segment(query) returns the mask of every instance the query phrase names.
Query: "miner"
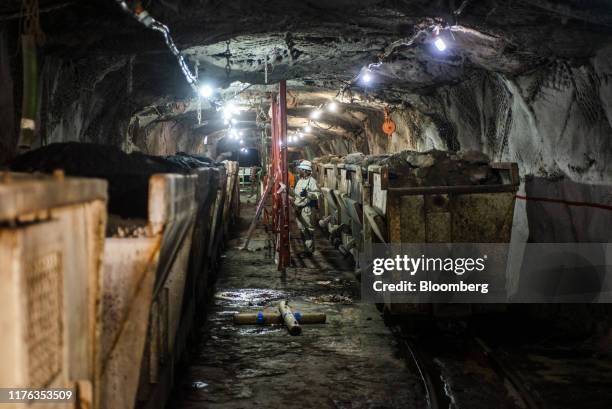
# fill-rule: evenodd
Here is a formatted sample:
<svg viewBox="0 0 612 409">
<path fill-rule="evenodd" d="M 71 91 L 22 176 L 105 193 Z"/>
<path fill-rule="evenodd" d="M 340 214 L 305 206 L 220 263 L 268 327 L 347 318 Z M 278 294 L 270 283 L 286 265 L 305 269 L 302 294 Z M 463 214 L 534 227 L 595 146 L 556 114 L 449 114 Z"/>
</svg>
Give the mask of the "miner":
<svg viewBox="0 0 612 409">
<path fill-rule="evenodd" d="M 317 208 L 319 190 L 316 181 L 311 175 L 312 169 L 311 161 L 303 160 L 297 167 L 299 174 L 299 179 L 295 185 L 293 192 L 293 200 L 297 223 L 300 230 L 305 247 L 306 253 L 313 254 L 314 247 L 313 209 Z"/>
</svg>

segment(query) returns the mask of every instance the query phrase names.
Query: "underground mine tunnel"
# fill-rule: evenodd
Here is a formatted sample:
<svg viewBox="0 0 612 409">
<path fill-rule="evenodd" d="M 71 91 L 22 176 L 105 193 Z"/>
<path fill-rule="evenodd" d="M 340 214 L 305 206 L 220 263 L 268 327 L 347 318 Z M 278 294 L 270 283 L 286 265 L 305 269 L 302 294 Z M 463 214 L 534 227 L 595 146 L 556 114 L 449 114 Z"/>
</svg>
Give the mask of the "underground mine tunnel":
<svg viewBox="0 0 612 409">
<path fill-rule="evenodd" d="M 612 4 L 607 0 L 311 0 L 307 1 L 123 0 L 2 0 L 0 8 L 0 408 L 182 409 L 205 408 L 299 408 L 610 409 L 612 402 Z"/>
</svg>

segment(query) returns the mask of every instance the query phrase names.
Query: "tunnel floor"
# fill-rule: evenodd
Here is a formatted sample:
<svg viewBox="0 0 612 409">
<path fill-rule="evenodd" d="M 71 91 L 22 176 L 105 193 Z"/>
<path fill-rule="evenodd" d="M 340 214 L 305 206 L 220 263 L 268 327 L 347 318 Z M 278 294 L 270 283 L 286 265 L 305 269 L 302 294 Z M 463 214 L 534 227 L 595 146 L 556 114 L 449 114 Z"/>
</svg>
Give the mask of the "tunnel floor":
<svg viewBox="0 0 612 409">
<path fill-rule="evenodd" d="M 512 313 L 475 318 L 468 326 L 463 320 L 442 321 L 424 331 L 402 323 L 385 321 L 375 306 L 358 302 L 359 284 L 353 273 L 354 267 L 317 232 L 316 251 L 312 257 L 300 256 L 303 248 L 294 224 L 292 234 L 292 265 L 284 274 L 277 271 L 273 258 L 271 237 L 260 224 L 256 229 L 247 251 L 241 250 L 256 205 L 243 194 L 241 212 L 222 256 L 214 293 L 206 312 L 206 322 L 199 331 L 199 344 L 192 346 L 187 365 L 179 370 L 168 409 L 221 408 L 429 408 L 428 398 L 411 350 L 410 341 L 437 367 L 431 374 L 436 378 L 442 398 L 442 407 L 490 409 L 493 401 L 496 407 L 511 409 L 535 407 L 572 409 L 586 407 L 591 409 L 608 408 L 612 398 L 612 353 L 601 350 L 593 341 L 575 341 L 527 319 L 524 308 Z M 237 312 L 275 311 L 279 300 L 288 300 L 294 311 L 327 313 L 327 324 L 303 325 L 302 336 L 290 336 L 284 326 L 234 325 L 232 317 Z M 526 390 L 518 391 L 509 382 L 508 374 L 519 377 Z M 492 350 L 485 354 L 476 344 L 475 339 L 485 342 Z M 497 371 L 496 366 L 510 364 L 517 372 Z M 537 399 L 538 406 L 525 405 L 525 397 Z M 502 361 L 491 360 L 492 356 L 501 357 Z M 585 406 L 585 394 L 590 402 Z"/>
<path fill-rule="evenodd" d="M 247 251 L 239 250 L 254 212 L 253 198 L 248 204 L 243 194 L 241 217 L 223 256 L 213 302 L 210 308 L 198 350 L 179 382 L 170 408 L 239 408 L 254 407 L 277 408 L 356 408 L 369 407 L 420 408 L 426 406 L 418 377 L 410 372 L 394 336 L 385 325 L 375 306 L 353 302 L 358 292 L 358 283 L 352 272 L 352 266 L 325 240 L 318 236 L 316 251 L 312 257 L 300 257 L 301 241 L 292 239 L 292 254 L 294 265 L 284 274 L 278 272 L 271 256 L 269 237 L 261 225 L 257 228 Z M 284 326 L 265 327 L 233 325 L 232 314 L 241 311 L 257 311 L 267 307 L 272 308 L 282 299 L 288 299 L 294 311 L 327 313 L 327 324 L 303 325 L 302 336 L 290 336 Z"/>
</svg>

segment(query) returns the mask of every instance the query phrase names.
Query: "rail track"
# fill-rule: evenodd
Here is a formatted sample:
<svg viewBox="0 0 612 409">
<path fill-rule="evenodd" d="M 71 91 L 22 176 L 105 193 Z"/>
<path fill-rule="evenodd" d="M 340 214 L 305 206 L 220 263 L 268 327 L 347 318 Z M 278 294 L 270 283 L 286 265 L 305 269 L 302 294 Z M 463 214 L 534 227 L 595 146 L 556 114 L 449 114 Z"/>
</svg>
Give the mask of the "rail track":
<svg viewBox="0 0 612 409">
<path fill-rule="evenodd" d="M 456 359 L 461 360 L 464 353 L 473 357 L 477 357 L 479 363 L 484 364 L 496 375 L 501 389 L 506 390 L 509 399 L 514 402 L 509 405 L 497 407 L 524 409 L 542 409 L 546 407 L 519 371 L 514 368 L 503 351 L 493 349 L 481 338 L 466 334 L 462 335 L 460 342 L 437 333 L 433 336 L 429 334 L 425 336 L 418 334 L 407 335 L 401 330 L 395 329 L 394 332 L 403 348 L 408 364 L 416 369 L 425 390 L 428 409 L 452 409 L 466 407 L 454 394 L 448 385 L 450 380 L 448 374 L 443 374 L 440 363 L 436 357 L 439 354 L 448 354 L 451 350 Z M 466 349 L 454 351 L 459 343 Z M 482 402 L 482 407 L 492 402 Z"/>
</svg>

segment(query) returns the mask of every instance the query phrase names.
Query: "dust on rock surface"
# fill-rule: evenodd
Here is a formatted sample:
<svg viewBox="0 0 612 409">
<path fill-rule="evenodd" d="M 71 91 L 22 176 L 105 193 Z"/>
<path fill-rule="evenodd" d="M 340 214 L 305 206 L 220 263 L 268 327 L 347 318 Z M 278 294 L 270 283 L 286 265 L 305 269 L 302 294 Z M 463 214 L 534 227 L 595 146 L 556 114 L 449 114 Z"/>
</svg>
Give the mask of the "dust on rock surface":
<svg viewBox="0 0 612 409">
<path fill-rule="evenodd" d="M 230 243 L 221 266 L 215 295 L 209 306 L 207 322 L 202 330 L 201 343 L 191 358 L 182 378 L 177 383 L 169 408 L 184 409 L 205 407 L 210 408 L 425 408 L 427 403 L 418 376 L 407 368 L 399 346 L 374 305 L 345 301 L 358 299 L 359 284 L 352 274 L 352 267 L 339 255 L 335 255 L 320 236 L 314 257 L 300 257 L 301 244 L 296 240 L 292 241 L 293 266 L 284 274 L 277 271 L 273 260 L 267 251 L 240 251 L 237 239 Z M 240 311 L 258 311 L 275 307 L 277 302 L 287 298 L 294 311 L 327 313 L 327 324 L 304 326 L 301 336 L 290 336 L 283 326 L 237 326 L 232 323 L 233 314 Z M 239 233 L 244 235 L 254 208 L 243 203 Z M 259 227 L 253 237 L 256 248 L 267 241 L 267 234 Z M 313 300 L 326 300 L 320 304 Z"/>
</svg>

